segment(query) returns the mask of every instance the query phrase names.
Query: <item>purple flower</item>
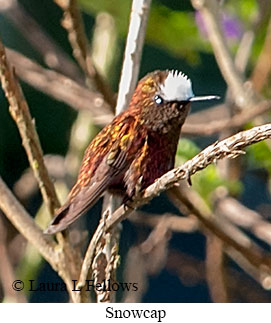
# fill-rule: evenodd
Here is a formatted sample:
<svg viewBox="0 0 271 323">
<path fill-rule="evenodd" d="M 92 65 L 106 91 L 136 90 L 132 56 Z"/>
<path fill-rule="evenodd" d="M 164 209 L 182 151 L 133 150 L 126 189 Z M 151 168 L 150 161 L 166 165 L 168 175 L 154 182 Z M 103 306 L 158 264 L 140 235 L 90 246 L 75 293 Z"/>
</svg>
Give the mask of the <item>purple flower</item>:
<svg viewBox="0 0 271 323">
<path fill-rule="evenodd" d="M 221 16 L 222 20 L 222 25 L 223 31 L 226 37 L 230 39 L 237 40 L 241 39 L 242 33 L 242 27 L 239 20 L 235 17 L 234 16 L 224 12 Z M 202 16 L 200 12 L 196 10 L 195 16 L 195 20 L 198 27 L 201 32 L 205 37 L 207 36 L 207 32 L 205 24 Z"/>
<path fill-rule="evenodd" d="M 240 39 L 242 35 L 242 28 L 240 23 L 236 17 L 228 15 L 229 14 L 223 13 L 222 18 L 223 28 L 225 35 L 227 38 Z"/>
</svg>

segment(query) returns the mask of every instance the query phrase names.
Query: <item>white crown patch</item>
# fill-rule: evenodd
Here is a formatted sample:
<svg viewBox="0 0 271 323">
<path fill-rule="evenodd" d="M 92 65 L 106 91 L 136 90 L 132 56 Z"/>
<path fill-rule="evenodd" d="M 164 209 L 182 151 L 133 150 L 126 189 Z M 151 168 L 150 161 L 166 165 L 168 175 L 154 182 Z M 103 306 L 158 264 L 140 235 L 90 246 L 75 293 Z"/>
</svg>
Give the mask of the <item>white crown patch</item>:
<svg viewBox="0 0 271 323">
<path fill-rule="evenodd" d="M 166 78 L 163 84 L 160 86 L 161 94 L 164 99 L 164 100 L 171 101 L 186 101 L 194 97 L 194 93 L 193 95 L 191 80 L 183 73 L 176 70 L 171 70 Z"/>
</svg>

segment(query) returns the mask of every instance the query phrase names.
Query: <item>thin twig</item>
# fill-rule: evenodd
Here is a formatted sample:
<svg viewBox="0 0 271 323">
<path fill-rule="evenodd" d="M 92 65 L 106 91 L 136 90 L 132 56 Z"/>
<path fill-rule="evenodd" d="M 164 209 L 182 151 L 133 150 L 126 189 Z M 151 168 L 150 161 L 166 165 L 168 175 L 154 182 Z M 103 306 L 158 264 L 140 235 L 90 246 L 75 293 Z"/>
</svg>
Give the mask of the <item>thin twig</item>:
<svg viewBox="0 0 271 323">
<path fill-rule="evenodd" d="M 131 289 L 125 293 L 122 302 L 140 302 L 144 294 L 148 288 L 148 275 L 158 275 L 164 267 L 167 261 L 168 255 L 168 243 L 171 237 L 171 232 L 167 225 L 166 217 L 162 216 L 158 216 L 158 222 L 144 241 L 130 248 L 125 261 L 124 277 L 125 281 L 133 281 L 137 285 L 138 289 L 135 291 Z"/>
<path fill-rule="evenodd" d="M 249 130 L 238 133 L 220 142 L 217 142 L 209 146 L 193 158 L 182 165 L 170 171 L 158 179 L 144 191 L 143 196 L 135 197 L 134 200 L 128 205 L 121 205 L 113 214 L 106 224 L 100 223 L 93 236 L 85 255 L 79 280 L 78 286 L 84 286 L 88 271 L 93 258 L 96 246 L 102 235 L 104 230 L 109 231 L 116 225 L 126 218 L 132 213 L 134 209 L 147 203 L 154 197 L 166 190 L 172 187 L 176 183 L 181 180 L 187 180 L 192 175 L 205 168 L 212 163 L 223 158 L 235 158 L 244 153 L 242 149 L 254 143 L 271 138 L 271 124 L 266 124 L 266 125 L 255 127 Z"/>
<path fill-rule="evenodd" d="M 227 276 L 226 277 L 227 272 L 224 266 L 225 250 L 225 245 L 221 239 L 215 234 L 207 231 L 205 232 L 206 240 L 206 258 L 205 262 L 206 270 L 206 279 L 211 296 L 214 302 L 229 302 L 226 280 Z M 249 58 L 255 33 L 250 32 L 246 32 L 242 37 L 241 41 L 234 59 L 234 64 L 236 69 L 240 74 L 242 78 L 244 78 L 244 74 Z M 233 102 L 236 99 L 231 95 L 233 94 L 230 87 L 228 87 L 225 97 L 225 105 L 227 108 L 227 113 L 230 118 L 231 128 L 222 128 L 219 132 L 219 139 L 223 139 L 231 135 L 236 131 L 241 129 L 235 127 L 234 123 L 236 122 L 236 113 L 241 110 L 236 107 Z M 236 230 L 235 227 L 228 224 L 223 218 L 218 228 L 224 229 L 225 233 L 228 233 L 229 237 L 237 241 L 237 243 L 242 244 L 247 241 L 247 236 Z M 233 165 L 239 165 L 239 161 L 225 159 L 217 165 L 217 169 L 221 177 L 231 180 L 232 170 L 237 168 Z M 240 118 L 240 114 L 244 113 L 244 117 L 247 117 L 247 111 L 250 111 L 249 108 L 242 109 L 238 117 L 237 121 L 243 121 L 244 118 Z M 187 194 L 196 195 L 198 194 L 192 190 L 187 190 Z M 252 111 L 254 111 L 254 107 L 250 107 Z M 216 219 L 218 215 L 214 212 Z"/>
<path fill-rule="evenodd" d="M 55 70 L 60 72 L 65 75 L 71 77 L 75 81 L 79 82 L 82 84 L 84 80 L 81 72 L 77 65 L 70 58 L 54 41 L 46 32 L 27 12 L 20 3 L 16 0 L 0 0 L 0 10 L 17 28 L 20 33 L 26 38 L 36 51 L 41 54 L 44 61 L 49 67 Z"/>
<path fill-rule="evenodd" d="M 151 4 L 151 0 L 133 0 L 130 18 L 130 22 L 126 45 L 124 57 L 124 61 L 121 74 L 121 79 L 119 84 L 118 99 L 117 98 L 116 115 L 123 111 L 127 108 L 131 99 L 133 93 L 135 89 L 138 78 L 140 63 L 144 41 L 148 15 L 150 8 Z"/>
<path fill-rule="evenodd" d="M 204 135 L 207 136 L 217 133 L 223 130 L 231 129 L 237 127 L 241 127 L 258 116 L 270 110 L 271 108 L 271 100 L 265 100 L 255 105 L 249 106 L 248 105 L 248 109 L 245 109 L 231 118 L 224 118 L 220 120 L 209 121 L 208 123 L 186 123 L 183 127 L 182 134 Z M 206 112 L 210 113 L 209 108 Z"/>
<path fill-rule="evenodd" d="M 10 248 L 10 242 L 13 242 L 11 238 L 8 235 L 8 225 L 3 220 L 4 215 L 0 210 L 0 260 L 1 258 L 0 265 L 0 283 L 2 291 L 3 297 L 3 302 L 19 302 L 26 303 L 27 301 L 25 295 L 21 293 L 16 292 L 12 287 L 12 283 L 16 280 L 14 260 L 11 256 L 14 256 L 13 252 L 15 248 Z"/>
<path fill-rule="evenodd" d="M 271 60 L 270 56 L 271 46 L 271 18 L 269 21 L 267 32 L 264 43 L 264 45 L 258 59 L 251 76 L 251 80 L 255 89 L 258 91 L 261 91 L 263 87 L 267 80 L 271 70 Z"/>
<path fill-rule="evenodd" d="M 102 76 L 105 77 L 109 76 L 113 69 L 117 61 L 117 50 L 118 45 L 116 24 L 115 20 L 113 16 L 107 12 L 99 12 L 95 18 L 95 23 L 92 40 L 91 47 L 92 57 L 93 63 Z"/>
<path fill-rule="evenodd" d="M 12 70 L 8 63 L 6 56 L 4 46 L 0 40 L 0 75 L 3 89 L 10 105 L 10 113 L 17 125 L 23 142 L 23 145 L 27 153 L 30 165 L 34 173 L 39 185 L 43 198 L 43 199 L 47 206 L 51 215 L 54 215 L 54 210 L 60 206 L 54 187 L 51 181 L 47 170 L 44 164 L 43 155 L 38 136 L 34 126 L 34 123 L 29 112 L 28 106 L 18 82 L 16 78 L 14 70 Z"/>
<path fill-rule="evenodd" d="M 115 95 L 112 91 L 110 87 L 103 78 L 98 72 L 93 63 L 90 54 L 90 50 L 86 35 L 85 34 L 84 27 L 81 15 L 76 0 L 54 0 L 61 8 L 64 12 L 62 24 L 67 31 L 69 40 L 73 50 L 73 54 L 76 59 L 90 82 L 94 82 L 97 89 L 103 96 L 106 102 L 111 106 L 112 110 L 115 108 L 116 101 L 115 100 Z"/>
<path fill-rule="evenodd" d="M 242 204 L 237 200 L 228 196 L 216 201 L 216 213 L 224 218 L 226 218 L 236 225 L 241 227 L 245 229 L 249 229 L 256 237 L 264 242 L 269 246 L 271 243 L 271 224 L 265 220 L 260 214 L 255 211 L 248 208 Z"/>
<path fill-rule="evenodd" d="M 85 110 L 89 111 L 95 123 L 103 126 L 111 121 L 113 117 L 113 113 L 111 112 L 109 107 L 104 100 L 101 94 L 92 91 L 83 86 L 82 86 L 65 76 L 54 71 L 46 69 L 41 66 L 32 60 L 15 51 L 10 49 L 6 49 L 8 60 L 16 69 L 18 77 L 40 91 L 54 98 L 55 99 L 65 103 L 76 110 Z"/>
<path fill-rule="evenodd" d="M 95 252 L 96 254 L 95 258 L 92 264 L 93 274 L 95 280 L 95 284 L 100 283 L 105 279 L 105 281 L 116 281 L 116 272 L 118 264 L 118 251 L 120 235 L 120 229 L 117 225 L 114 229 L 109 232 L 104 232 L 101 240 L 100 240 Z M 118 198 L 112 194 L 107 192 L 104 197 L 103 207 L 102 214 L 101 223 L 104 225 L 108 220 L 119 204 Z M 110 289 L 96 291 L 97 297 L 97 302 L 115 302 L 115 292 Z"/>
<path fill-rule="evenodd" d="M 164 214 L 163 215 L 163 222 L 164 224 L 170 231 L 175 232 L 183 232 L 190 233 L 194 232 L 198 230 L 199 226 L 198 220 L 194 217 L 179 217 L 181 216 L 166 213 Z M 130 221 L 138 225 L 147 226 L 151 228 L 153 228 L 159 224 L 161 216 L 143 212 L 141 211 L 137 211 L 136 213 L 132 214 L 129 218 Z"/>
<path fill-rule="evenodd" d="M 206 244 L 206 259 L 205 263 L 206 269 L 206 278 L 208 285 L 211 297 L 214 302 L 224 303 L 228 301 L 227 289 L 225 279 L 225 271 L 223 265 L 224 259 L 223 242 L 217 237 L 213 233 L 208 233 L 206 236 L 207 239 Z"/>
<path fill-rule="evenodd" d="M 102 221 L 101 220 L 94 234 L 91 239 L 86 252 L 84 258 L 81 268 L 80 276 L 77 284 L 77 288 L 79 289 L 84 287 L 85 286 L 87 277 L 88 277 L 90 268 L 92 263 L 94 259 L 96 248 L 98 244 L 104 233 L 104 222 Z"/>
<path fill-rule="evenodd" d="M 247 30 L 243 35 L 240 41 L 240 43 L 234 59 L 234 63 L 236 67 L 236 68 L 242 75 L 244 74 L 248 64 L 251 53 L 253 46 L 253 42 L 255 38 L 255 34 L 252 30 Z"/>
<path fill-rule="evenodd" d="M 54 269 L 56 269 L 56 265 L 55 250 L 56 244 L 53 240 L 49 240 L 37 226 L 31 216 L 27 213 L 23 207 L 17 200 L 9 189 L 0 176 L 0 208 L 12 223 L 24 237 L 35 246 L 46 260 L 51 264 Z"/>
<path fill-rule="evenodd" d="M 192 4 L 194 8 L 200 11 L 203 17 L 208 35 L 210 41 L 214 51 L 215 56 L 221 72 L 228 85 L 232 91 L 234 100 L 236 105 L 242 109 L 247 107 L 248 103 L 252 104 L 254 101 L 253 97 L 253 93 L 246 91 L 243 85 L 243 78 L 235 67 L 233 59 L 227 46 L 227 42 L 225 37 L 221 29 L 221 25 L 219 2 L 215 0 L 191 0 Z"/>
<path fill-rule="evenodd" d="M 226 221 L 220 223 L 216 218 L 213 213 L 207 214 L 209 213 L 202 212 L 201 208 L 196 205 L 190 195 L 189 193 L 188 195 L 185 189 L 174 188 L 170 191 L 170 195 L 174 202 L 177 207 L 179 203 L 180 204 L 185 205 L 188 209 L 191 212 L 197 217 L 206 229 L 213 233 L 221 240 L 222 240 L 225 246 L 241 254 L 244 258 L 248 262 L 259 270 L 259 271 L 271 273 L 271 261 L 269 257 L 254 243 L 239 230 Z"/>
<path fill-rule="evenodd" d="M 126 257 L 124 272 L 123 273 L 124 281 L 130 282 L 131 281 L 137 285 L 138 289 L 136 290 L 130 289 L 129 291 L 125 291 L 121 302 L 126 303 L 138 303 L 142 301 L 142 298 L 149 286 L 148 282 L 147 271 L 145 260 L 143 255 L 139 247 L 140 246 L 132 246 L 129 250 Z"/>
<path fill-rule="evenodd" d="M 184 285 L 194 285 L 201 283 L 206 284 L 205 264 L 192 256 L 184 253 L 178 252 L 174 250 L 169 250 L 169 254 L 167 263 L 166 268 L 170 273 L 175 273 Z M 270 297 L 269 293 L 263 290 L 263 288 L 257 287 L 243 272 L 239 270 L 234 268 L 228 267 L 227 269 L 229 273 L 227 277 L 227 284 L 232 301 L 240 300 L 240 299 L 246 302 L 266 302 L 266 303 L 270 302 Z"/>
</svg>

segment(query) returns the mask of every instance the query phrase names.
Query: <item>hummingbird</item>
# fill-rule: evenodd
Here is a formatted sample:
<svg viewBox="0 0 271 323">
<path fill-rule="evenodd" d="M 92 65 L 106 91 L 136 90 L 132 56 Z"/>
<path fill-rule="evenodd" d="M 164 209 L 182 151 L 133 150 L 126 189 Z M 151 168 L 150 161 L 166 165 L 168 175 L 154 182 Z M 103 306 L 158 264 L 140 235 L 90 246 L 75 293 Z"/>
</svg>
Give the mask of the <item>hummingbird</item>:
<svg viewBox="0 0 271 323">
<path fill-rule="evenodd" d="M 64 205 L 57 210 L 55 215 L 45 232 L 47 234 L 53 234 L 63 230 L 91 208 L 98 199 L 107 191 L 123 195 L 123 201 L 129 200 L 149 186 L 157 179 L 174 167 L 175 156 L 182 126 L 189 112 L 191 102 L 216 99 L 220 98 L 214 95 L 202 96 L 194 96 L 191 80 L 183 73 L 175 70 L 157 70 L 148 74 L 139 81 L 127 109 L 115 117 L 112 122 L 103 128 L 92 141 L 85 152 L 77 180 L 70 192 Z"/>
</svg>

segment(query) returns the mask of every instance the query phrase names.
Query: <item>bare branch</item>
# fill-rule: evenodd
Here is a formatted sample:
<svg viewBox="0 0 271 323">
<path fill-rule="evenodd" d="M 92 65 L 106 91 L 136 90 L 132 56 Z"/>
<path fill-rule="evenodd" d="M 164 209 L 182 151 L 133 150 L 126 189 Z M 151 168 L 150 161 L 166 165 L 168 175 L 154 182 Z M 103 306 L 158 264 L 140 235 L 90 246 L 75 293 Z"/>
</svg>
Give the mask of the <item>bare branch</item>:
<svg viewBox="0 0 271 323">
<path fill-rule="evenodd" d="M 265 220 L 260 214 L 255 211 L 248 208 L 242 204 L 237 200 L 231 197 L 225 197 L 220 200 L 220 199 L 216 202 L 217 206 L 216 212 L 217 214 L 226 218 L 236 225 L 250 230 L 256 237 L 269 245 L 271 244 L 271 224 Z"/>
<path fill-rule="evenodd" d="M 116 111 L 116 114 L 118 114 L 126 109 L 128 106 L 136 86 L 137 81 L 139 72 L 140 62 L 143 45 L 149 10 L 151 5 L 151 0 L 133 0 L 130 18 L 130 22 L 125 51 L 120 83 L 119 82 L 119 87 Z"/>
<path fill-rule="evenodd" d="M 106 281 L 110 280 L 116 280 L 116 272 L 119 260 L 118 256 L 119 242 L 121 229 L 120 226 L 116 226 L 114 229 L 109 232 L 104 232 L 102 238 L 97 246 L 95 259 L 93 261 L 92 266 L 95 283 L 102 283 L 103 279 Z M 110 193 L 106 193 L 104 197 L 102 214 L 101 223 L 105 223 L 110 218 L 117 207 L 120 204 L 117 197 Z M 97 302 L 115 302 L 115 291 L 108 289 L 106 290 L 96 291 L 97 297 Z M 81 271 L 80 276 L 90 274 L 86 272 L 84 275 Z"/>
<path fill-rule="evenodd" d="M 223 242 L 212 233 L 209 233 L 205 236 L 207 237 L 206 246 L 206 278 L 208 285 L 209 289 L 213 302 L 217 302 L 222 303 L 228 302 L 228 298 L 226 285 L 225 278 L 225 273 L 223 265 L 224 256 L 223 247 Z"/>
<path fill-rule="evenodd" d="M 239 265 L 245 269 L 249 274 L 250 268 L 254 268 L 254 271 L 264 274 L 268 273 L 270 276 L 271 270 L 271 261 L 267 254 L 259 247 L 247 236 L 241 232 L 238 228 L 225 221 L 219 221 L 213 213 L 202 211 L 201 207 L 195 203 L 194 198 L 184 187 L 179 188 L 173 188 L 170 192 L 170 196 L 173 200 L 176 206 L 183 205 L 199 219 L 203 226 L 218 237 L 225 245 L 227 251 L 228 249 L 230 257 L 232 253 L 241 257 L 246 262 Z M 233 259 L 236 260 L 235 256 Z"/>
<path fill-rule="evenodd" d="M 1 209 L 12 223 L 22 235 L 37 248 L 42 255 L 52 266 L 56 271 L 55 260 L 55 251 L 56 243 L 53 241 L 48 239 L 43 233 L 37 226 L 32 218 L 25 210 L 21 204 L 19 203 L 3 181 L 0 176 L 0 207 Z"/>
<path fill-rule="evenodd" d="M 35 129 L 33 121 L 29 112 L 28 106 L 14 72 L 10 67 L 7 61 L 4 46 L 0 40 L 0 75 L 3 89 L 10 105 L 9 109 L 12 117 L 16 123 L 23 141 L 23 145 L 26 151 L 29 161 L 39 185 L 43 198 L 51 214 L 53 214 L 55 209 L 60 206 L 54 187 L 50 179 L 46 168 L 44 164 L 43 155 L 38 136 Z"/>
<path fill-rule="evenodd" d="M 76 110 L 85 110 L 89 111 L 95 123 L 103 126 L 111 121 L 113 117 L 113 114 L 101 95 L 97 92 L 93 92 L 75 82 L 71 79 L 54 71 L 46 69 L 41 66 L 40 65 L 19 53 L 10 49 L 6 49 L 7 56 L 11 64 L 15 66 L 16 72 L 21 79 L 40 91 L 54 98 L 55 99 L 65 103 Z"/>
<path fill-rule="evenodd" d="M 84 27 L 81 15 L 77 5 L 77 0 L 54 0 L 61 8 L 64 12 L 62 24 L 67 31 L 69 40 L 73 50 L 73 54 L 76 59 L 89 80 L 94 82 L 97 90 L 101 92 L 106 102 L 111 106 L 112 110 L 115 108 L 115 96 L 110 87 L 103 78 L 98 72 L 92 62 L 90 55 L 90 49 L 88 43 L 87 38 L 84 31 Z"/>
<path fill-rule="evenodd" d="M 24 303 L 27 302 L 26 298 L 24 294 L 18 293 L 12 288 L 12 283 L 16 280 L 14 261 L 12 258 L 13 255 L 10 246 L 12 240 L 8 236 L 8 225 L 3 220 L 4 215 L 0 210 L 0 260 L 1 258 L 0 265 L 0 283 L 3 295 L 4 295 L 4 302 L 20 302 Z"/>
<path fill-rule="evenodd" d="M 135 290 L 125 291 L 123 298 L 121 301 L 125 303 L 136 303 L 142 301 L 142 297 L 148 288 L 148 283 L 147 270 L 145 260 L 143 255 L 139 246 L 132 246 L 129 250 L 126 257 L 124 272 L 123 274 L 125 281 L 133 281 L 138 286 L 138 290 L 134 291 Z"/>
<path fill-rule="evenodd" d="M 256 90 L 261 91 L 268 78 L 268 74 L 270 74 L 271 68 L 271 60 L 270 56 L 271 46 L 271 19 L 270 19 L 264 44 L 264 45 L 257 62 L 252 74 L 251 79 L 252 83 Z"/>
<path fill-rule="evenodd" d="M 44 61 L 49 67 L 58 71 L 70 77 L 78 82 L 83 83 L 83 76 L 80 70 L 76 64 L 69 57 L 54 41 L 42 28 L 27 12 L 20 3 L 16 0 L 0 0 L 0 11 L 16 26 L 18 30 L 29 42 L 33 47 L 36 50 L 41 54 Z"/>
<path fill-rule="evenodd" d="M 271 106 L 271 100 L 264 100 L 259 103 L 255 105 L 249 106 L 245 109 L 231 118 L 227 117 L 220 118 L 220 120 L 216 120 L 210 121 L 210 117 L 208 122 L 197 123 L 187 122 L 183 127 L 182 134 L 186 134 L 203 135 L 208 136 L 219 132 L 223 130 L 231 129 L 237 127 L 241 127 L 258 116 L 270 110 Z M 210 115 L 211 108 L 205 111 Z"/>
<path fill-rule="evenodd" d="M 249 30 L 243 34 L 240 43 L 234 59 L 234 63 L 238 71 L 243 74 L 245 71 L 248 64 L 251 53 L 253 46 L 253 42 L 255 38 L 255 35 L 253 31 Z"/>
<path fill-rule="evenodd" d="M 164 215 L 163 213 L 163 222 L 164 224 L 170 231 L 175 232 L 184 232 L 189 233 L 197 231 L 199 227 L 199 224 L 197 219 L 193 217 L 181 217 L 177 215 L 173 215 L 165 213 Z M 156 226 L 160 223 L 161 219 L 161 216 L 149 214 L 141 211 L 138 211 L 130 215 L 129 220 L 134 223 L 138 225 L 140 225 L 147 226 L 152 228 Z"/>
<path fill-rule="evenodd" d="M 105 77 L 111 74 L 113 68 L 116 62 L 117 55 L 118 40 L 116 24 L 115 20 L 113 16 L 107 12 L 99 12 L 95 18 L 95 25 L 94 27 L 91 48 L 93 64 L 101 74 L 101 75 Z"/>
<path fill-rule="evenodd" d="M 200 11 L 203 17 L 210 41 L 214 51 L 215 56 L 221 72 L 224 78 L 232 91 L 235 104 L 242 109 L 247 107 L 248 103 L 253 103 L 253 93 L 245 90 L 243 83 L 244 80 L 236 68 L 233 59 L 227 46 L 227 42 L 223 33 L 221 29 L 220 20 L 220 13 L 219 2 L 215 0 L 191 0 L 192 4 L 196 10 Z"/>
<path fill-rule="evenodd" d="M 81 269 L 80 276 L 77 284 L 77 288 L 81 288 L 86 285 L 86 280 L 90 270 L 91 265 L 94 260 L 95 252 L 99 242 L 101 239 L 104 233 L 104 222 L 102 218 L 94 234 L 91 239 L 84 257 L 83 263 Z"/>
</svg>

